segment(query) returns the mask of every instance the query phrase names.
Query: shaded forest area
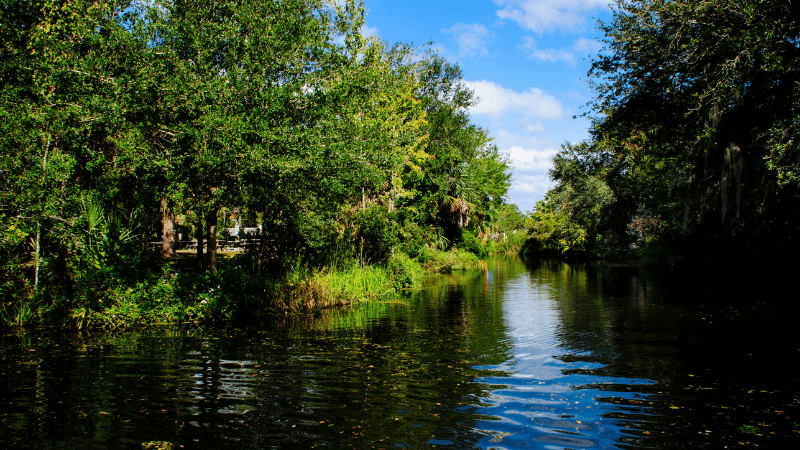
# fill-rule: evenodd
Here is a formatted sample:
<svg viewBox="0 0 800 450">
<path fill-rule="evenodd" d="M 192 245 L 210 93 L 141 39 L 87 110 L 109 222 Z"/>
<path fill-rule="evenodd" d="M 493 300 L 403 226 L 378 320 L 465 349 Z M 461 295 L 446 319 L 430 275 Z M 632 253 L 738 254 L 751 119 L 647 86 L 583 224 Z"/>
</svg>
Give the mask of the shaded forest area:
<svg viewBox="0 0 800 450">
<path fill-rule="evenodd" d="M 555 158 L 550 174 L 556 186 L 539 202 L 528 221 L 530 237 L 526 250 L 530 254 L 560 254 L 616 258 L 637 257 L 657 264 L 710 263 L 714 266 L 761 265 L 774 273 L 776 262 L 796 260 L 800 219 L 800 150 L 798 139 L 800 120 L 800 6 L 797 1 L 747 0 L 660 0 L 632 1 L 618 0 L 611 21 L 599 24 L 605 47 L 593 61 L 589 76 L 597 98 L 588 106 L 593 122 L 589 141 L 565 145 Z"/>
<path fill-rule="evenodd" d="M 0 231 L 2 320 L 15 324 L 42 322 L 82 327 L 94 324 L 141 323 L 256 316 L 346 302 L 360 295 L 377 295 L 418 284 L 420 271 L 478 264 L 474 253 L 515 250 L 524 242 L 523 215 L 504 200 L 510 182 L 509 164 L 483 129 L 471 124 L 466 109 L 477 100 L 462 82 L 460 69 L 428 50 L 363 38 L 364 9 L 361 2 L 224 0 L 88 1 L 0 1 L 0 104 Z M 252 245 L 232 258 L 219 258 L 217 244 L 235 225 L 259 230 Z M 178 233 L 193 241 L 197 253 L 191 264 L 165 264 L 174 257 Z M 160 255 L 148 248 L 157 241 Z"/>
</svg>

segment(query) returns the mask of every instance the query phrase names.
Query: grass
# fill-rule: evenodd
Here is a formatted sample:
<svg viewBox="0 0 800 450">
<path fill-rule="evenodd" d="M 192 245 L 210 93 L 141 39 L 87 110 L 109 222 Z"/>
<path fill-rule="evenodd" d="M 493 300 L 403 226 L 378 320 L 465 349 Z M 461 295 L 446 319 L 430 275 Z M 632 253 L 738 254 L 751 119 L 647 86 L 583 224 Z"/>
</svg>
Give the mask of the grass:
<svg viewBox="0 0 800 450">
<path fill-rule="evenodd" d="M 0 320 L 11 326 L 24 326 L 33 321 L 36 318 L 37 312 L 32 299 L 24 298 L 16 302 L 4 304 L 0 309 Z"/>
<path fill-rule="evenodd" d="M 453 270 L 476 269 L 485 269 L 486 265 L 485 261 L 480 260 L 475 254 L 464 250 L 447 251 L 443 251 L 427 248 L 425 248 L 417 258 L 426 272 L 450 273 Z"/>
<path fill-rule="evenodd" d="M 0 319 L 7 324 L 20 326 L 31 323 L 48 323 L 65 325 L 71 328 L 108 328 L 189 322 L 200 323 L 226 322 L 240 320 L 255 321 L 272 316 L 317 311 L 356 303 L 385 302 L 399 299 L 402 291 L 421 287 L 426 273 L 448 273 L 454 270 L 485 268 L 486 264 L 471 253 L 464 251 L 442 251 L 426 248 L 414 259 L 398 251 L 385 264 L 369 265 L 352 262 L 321 270 L 312 270 L 298 266 L 282 277 L 257 276 L 235 258 L 223 260 L 217 276 L 199 272 L 186 260 L 172 261 L 134 281 L 105 277 L 102 285 L 87 282 L 71 299 L 64 296 L 39 298 L 47 308 L 39 308 L 33 303 L 36 298 L 20 299 L 0 307 Z"/>
<path fill-rule="evenodd" d="M 360 301 L 385 298 L 396 294 L 396 288 L 389 271 L 385 267 L 379 266 L 353 265 L 343 270 L 333 270 L 314 275 L 314 279 L 326 286 L 335 297 L 349 301 Z"/>
</svg>

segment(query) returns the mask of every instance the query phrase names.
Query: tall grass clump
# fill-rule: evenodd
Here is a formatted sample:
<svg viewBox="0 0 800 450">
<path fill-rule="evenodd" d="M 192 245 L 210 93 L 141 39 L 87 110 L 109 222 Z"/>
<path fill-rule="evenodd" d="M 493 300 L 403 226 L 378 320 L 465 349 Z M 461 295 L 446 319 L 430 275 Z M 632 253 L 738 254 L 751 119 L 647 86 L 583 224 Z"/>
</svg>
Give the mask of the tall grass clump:
<svg viewBox="0 0 800 450">
<path fill-rule="evenodd" d="M 395 284 L 389 271 L 384 265 L 369 265 L 353 264 L 343 269 L 329 270 L 315 274 L 315 279 L 326 286 L 336 298 L 349 302 L 385 298 L 396 294 Z"/>
<path fill-rule="evenodd" d="M 282 276 L 253 280 L 245 293 L 237 299 L 237 311 L 231 311 L 238 317 L 256 318 L 263 315 L 276 314 L 286 314 L 313 311 L 339 306 L 343 306 L 362 301 L 381 299 L 393 296 L 396 292 L 395 285 L 390 273 L 384 265 L 363 265 L 356 262 L 350 262 L 341 267 L 325 268 L 321 270 L 311 270 L 304 267 L 296 267 Z"/>
<path fill-rule="evenodd" d="M 429 272 L 449 273 L 453 270 L 474 269 L 478 269 L 483 267 L 482 262 L 478 256 L 468 251 L 459 249 L 455 249 L 451 251 L 445 251 L 429 248 L 425 248 L 420 253 L 417 259 L 424 269 Z"/>
<path fill-rule="evenodd" d="M 33 300 L 29 298 L 23 298 L 17 301 L 4 304 L 0 307 L 0 320 L 7 325 L 14 326 L 24 326 L 35 320 L 37 313 L 37 309 Z"/>
</svg>

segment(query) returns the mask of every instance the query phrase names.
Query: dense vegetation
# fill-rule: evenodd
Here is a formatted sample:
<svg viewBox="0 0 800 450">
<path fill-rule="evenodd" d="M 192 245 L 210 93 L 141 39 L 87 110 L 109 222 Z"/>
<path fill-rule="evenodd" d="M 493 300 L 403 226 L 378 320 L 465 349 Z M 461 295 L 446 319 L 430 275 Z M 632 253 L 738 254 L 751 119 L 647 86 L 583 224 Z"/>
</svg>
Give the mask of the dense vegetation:
<svg viewBox="0 0 800 450">
<path fill-rule="evenodd" d="M 74 324 L 157 321 L 252 315 L 351 300 L 358 295 L 375 295 L 416 284 L 422 266 L 433 270 L 477 262 L 465 252 L 509 251 L 520 241 L 500 238 L 522 227 L 522 214 L 503 201 L 509 184 L 509 167 L 484 130 L 472 125 L 466 110 L 476 100 L 462 84 L 460 68 L 425 50 L 362 37 L 363 8 L 360 2 L 223 0 L 90 1 L 0 1 L 0 219 L 2 318 L 15 324 L 35 320 Z M 255 245 L 231 259 L 218 259 L 217 244 L 235 224 L 259 229 Z M 163 264 L 147 244 L 159 241 L 162 259 L 173 260 L 179 237 L 195 240 L 197 254 L 193 264 Z"/>
<path fill-rule="evenodd" d="M 754 258 L 797 254 L 798 246 L 796 229 L 800 223 L 798 203 L 800 158 L 800 27 L 798 1 L 746 0 L 618 1 L 611 22 L 599 24 L 605 35 L 605 48 L 595 60 L 589 74 L 598 97 L 590 105 L 594 120 L 589 141 L 565 145 L 555 158 L 551 176 L 556 184 L 529 219 L 530 237 L 528 251 L 611 257 L 640 257 L 661 263 L 692 261 L 738 262 Z"/>
</svg>

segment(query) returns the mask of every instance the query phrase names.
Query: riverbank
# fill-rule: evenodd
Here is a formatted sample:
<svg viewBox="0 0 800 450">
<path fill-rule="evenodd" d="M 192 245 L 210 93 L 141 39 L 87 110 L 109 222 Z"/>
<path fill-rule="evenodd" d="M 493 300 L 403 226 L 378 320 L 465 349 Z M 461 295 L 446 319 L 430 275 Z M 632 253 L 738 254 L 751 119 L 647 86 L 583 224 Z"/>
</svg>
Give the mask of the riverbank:
<svg viewBox="0 0 800 450">
<path fill-rule="evenodd" d="M 192 254 L 180 254 L 168 260 L 152 260 L 151 264 L 160 265 L 160 270 L 150 270 L 137 279 L 104 277 L 95 289 L 73 290 L 55 298 L 49 293 L 34 293 L 27 298 L 3 304 L 0 308 L 0 318 L 7 325 L 47 324 L 71 328 L 111 328 L 160 324 L 244 322 L 263 319 L 273 316 L 309 312 L 366 301 L 385 301 L 397 298 L 403 291 L 420 287 L 426 274 L 449 272 L 453 270 L 485 268 L 485 263 L 474 254 L 466 251 L 442 251 L 425 248 L 415 259 L 398 252 L 382 264 L 365 264 L 354 261 L 314 270 L 299 265 L 281 276 L 261 275 L 249 265 L 245 254 L 231 255 L 219 259 L 219 271 L 215 274 L 198 271 Z"/>
</svg>

